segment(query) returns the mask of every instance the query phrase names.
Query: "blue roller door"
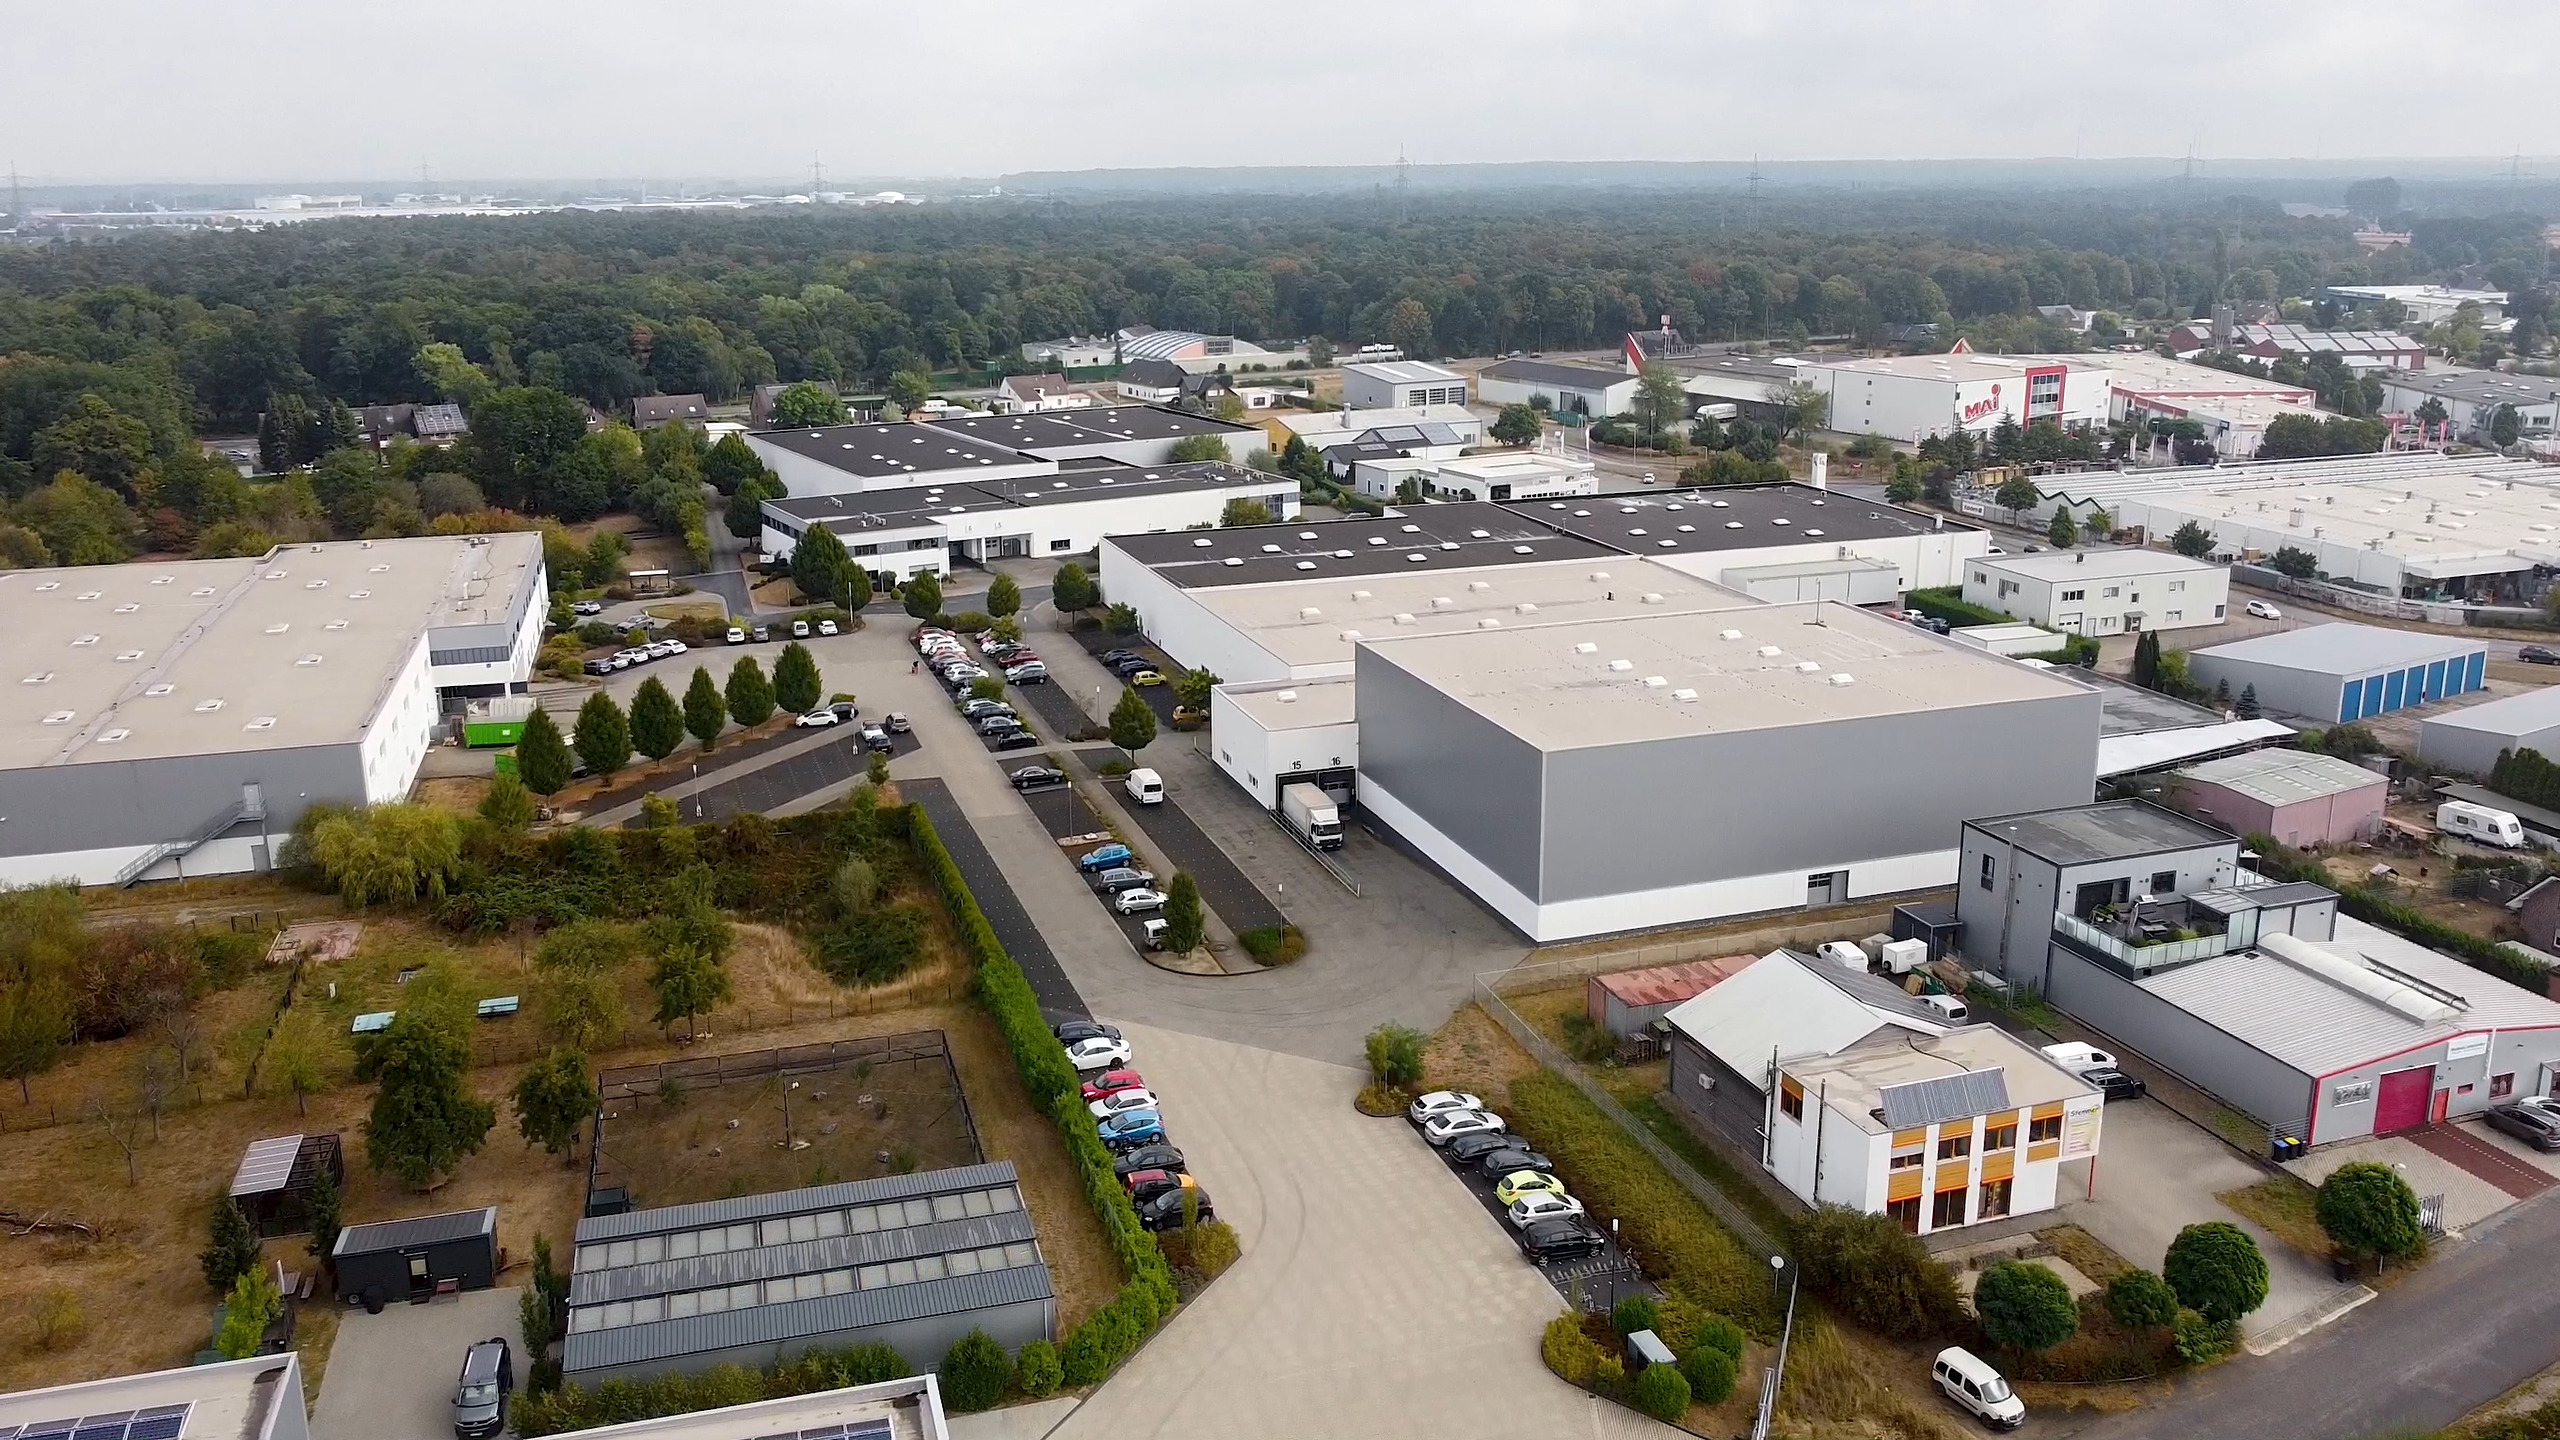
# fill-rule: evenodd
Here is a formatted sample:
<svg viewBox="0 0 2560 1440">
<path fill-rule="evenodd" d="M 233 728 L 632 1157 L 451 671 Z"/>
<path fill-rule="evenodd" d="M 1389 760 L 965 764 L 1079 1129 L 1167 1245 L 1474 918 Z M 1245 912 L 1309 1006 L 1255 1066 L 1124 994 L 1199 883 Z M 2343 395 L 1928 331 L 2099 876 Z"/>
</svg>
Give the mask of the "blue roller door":
<svg viewBox="0 0 2560 1440">
<path fill-rule="evenodd" d="M 2383 677 L 2384 687 L 2383 710 L 2389 711 L 2403 707 L 2404 672 L 2389 672 Z"/>
<path fill-rule="evenodd" d="M 2431 662 L 2427 668 L 2426 681 L 2424 689 L 2425 698 L 2430 701 L 2442 698 L 2445 693 L 2446 661 Z"/>
<path fill-rule="evenodd" d="M 2384 707 L 2385 679 L 2382 675 L 2367 676 L 2364 682 L 2364 696 L 2359 718 L 2369 718 L 2382 712 Z"/>
<path fill-rule="evenodd" d="M 2349 680 L 2342 686 L 2342 695 L 2337 719 L 2342 722 L 2351 721 L 2358 717 L 2361 694 L 2361 681 Z"/>
<path fill-rule="evenodd" d="M 2425 666 L 2413 666 L 2406 673 L 2404 688 L 2404 705 L 2415 706 L 2422 702 Z"/>
<path fill-rule="evenodd" d="M 2485 665 L 2485 651 L 2477 651 L 2469 654 L 2464 691 L 2478 690 L 2482 685 Z"/>
</svg>

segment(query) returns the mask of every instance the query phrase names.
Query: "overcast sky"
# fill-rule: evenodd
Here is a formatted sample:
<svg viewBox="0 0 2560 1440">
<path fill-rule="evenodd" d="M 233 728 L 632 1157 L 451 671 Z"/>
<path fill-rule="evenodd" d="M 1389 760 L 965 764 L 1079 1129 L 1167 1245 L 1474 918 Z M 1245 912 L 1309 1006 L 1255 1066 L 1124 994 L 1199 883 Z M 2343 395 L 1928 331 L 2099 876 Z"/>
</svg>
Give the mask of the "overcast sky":
<svg viewBox="0 0 2560 1440">
<path fill-rule="evenodd" d="M 2534 0 L 2106 0 L 2074 5 L 1898 0 L 1571 3 L 1567 0 L 1291 0 L 1287 4 L 943 3 L 459 0 L 399 5 L 361 0 L 0 0 L 0 161 L 48 181 L 414 179 L 422 162 L 442 177 L 805 177 L 814 152 L 836 177 L 995 175 L 1019 170 L 1184 165 L 1366 165 L 1413 161 L 2007 158 L 2202 155 L 2209 157 L 2479 156 L 2560 152 L 2550 64 L 2560 52 L 2560 4 Z"/>
</svg>

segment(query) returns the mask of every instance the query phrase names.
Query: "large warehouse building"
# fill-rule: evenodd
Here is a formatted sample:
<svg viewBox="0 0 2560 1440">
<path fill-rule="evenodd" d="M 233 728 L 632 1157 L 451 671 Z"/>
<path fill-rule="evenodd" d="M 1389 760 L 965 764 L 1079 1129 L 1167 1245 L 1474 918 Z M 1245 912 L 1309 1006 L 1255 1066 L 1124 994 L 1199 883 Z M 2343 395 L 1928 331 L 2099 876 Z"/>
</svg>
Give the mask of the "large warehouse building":
<svg viewBox="0 0 2560 1440">
<path fill-rule="evenodd" d="M 2488 776 L 2501 751 L 2531 749 L 2549 758 L 2560 758 L 2560 687 L 2546 687 L 2429 717 L 2420 720 L 2418 747 L 2420 759 L 2430 765 L 2478 776 Z"/>
<path fill-rule="evenodd" d="M 954 482 L 985 484 L 1049 479 L 1079 467 L 1157 467 L 1173 463 L 1172 449 L 1183 440 L 1212 435 L 1225 443 L 1230 461 L 1241 466 L 1269 445 L 1261 429 L 1150 405 L 1120 405 L 1087 410 L 960 417 L 936 421 L 856 424 L 756 432 L 745 437 L 751 449 L 782 481 L 790 498 L 805 498 Z"/>
<path fill-rule="evenodd" d="M 1709 617 L 1664 613 L 1367 640 L 1357 646 L 1360 805 L 1525 934 L 1542 942 L 1944 886 L 1955 877 L 1954 827 L 1987 807 L 2071 804 L 2090 793 L 2100 701 L 2089 685 L 1955 645 L 1848 605 L 1817 602 L 1752 608 Z"/>
<path fill-rule="evenodd" d="M 1944 354 L 1806 362 L 1796 370 L 1799 378 L 1829 397 L 1828 427 L 1846 433 L 1873 433 L 1908 442 L 1960 429 L 1987 434 L 2005 421 L 2023 425 L 2047 419 L 2067 426 L 2105 424 L 2110 398 L 2106 375 L 2087 361 L 2053 357 L 1999 356 L 1960 350 Z"/>
<path fill-rule="evenodd" d="M 448 703 L 522 687 L 529 679 L 548 609 L 540 536 L 525 533 L 294 545 L 258 557 L 0 572 L 0 649 L 17 680 L 18 710 L 0 721 L 0 883 L 111 883 L 269 869 L 273 845 L 313 803 L 376 803 L 406 796 Z"/>
<path fill-rule="evenodd" d="M 2481 689 L 2486 661 L 2486 644 L 2469 638 L 2346 623 L 2331 623 L 2275 632 L 2188 653 L 2189 675 L 2199 686 L 2226 686 L 2235 698 L 2254 687 L 2258 704 L 2266 710 L 2322 722 L 2354 721 Z"/>
</svg>

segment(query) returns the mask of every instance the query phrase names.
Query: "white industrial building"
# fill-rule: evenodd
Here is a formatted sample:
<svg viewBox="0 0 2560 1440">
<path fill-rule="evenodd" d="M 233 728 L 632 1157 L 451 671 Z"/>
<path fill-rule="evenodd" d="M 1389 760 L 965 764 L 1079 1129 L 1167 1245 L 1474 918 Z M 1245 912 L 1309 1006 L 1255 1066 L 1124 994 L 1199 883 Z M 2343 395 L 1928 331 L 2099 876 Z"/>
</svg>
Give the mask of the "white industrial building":
<svg viewBox="0 0 2560 1440">
<path fill-rule="evenodd" d="M 2488 776 L 2502 751 L 2534 750 L 2547 758 L 2560 758 L 2560 686 L 2541 688 L 2420 719 L 2418 757 L 2431 766 L 2479 776 Z"/>
<path fill-rule="evenodd" d="M 1484 421 L 1459 404 L 1348 411 L 1290 412 L 1272 417 L 1278 424 L 1319 454 L 1337 446 L 1357 442 L 1366 433 L 1412 427 L 1442 427 L 1460 448 L 1484 443 Z"/>
<path fill-rule="evenodd" d="M 2478 305 L 2484 327 L 2496 327 L 2502 323 L 2509 296 L 2503 291 L 2480 290 L 2421 284 L 2417 285 L 2335 285 L 2324 288 L 2324 295 L 2356 305 L 2372 305 L 2387 301 L 2398 302 L 2405 311 L 2407 324 L 2430 325 L 2455 318 L 2464 303 Z"/>
<path fill-rule="evenodd" d="M 1594 496 L 1599 492 L 1595 465 L 1589 460 L 1553 452 L 1513 451 L 1438 461 L 1414 476 L 1425 498 L 1446 501 L 1511 501 Z"/>
<path fill-rule="evenodd" d="M 2164 551 L 2122 547 L 1977 558 L 1966 562 L 1963 600 L 2052 630 L 2091 637 L 2212 625 L 2226 619 L 2229 575 L 2225 567 Z"/>
<path fill-rule="evenodd" d="M 2105 373 L 2082 358 L 1987 355 L 1961 350 L 1948 354 L 1805 361 L 1794 374 L 1829 397 L 1828 429 L 1849 433 L 1873 433 L 1908 442 L 1961 429 L 1987 434 L 2006 420 L 2022 425 L 2047 419 L 2068 426 L 2105 424 L 2110 397 Z"/>
<path fill-rule="evenodd" d="M 1210 732 L 1215 763 L 1265 809 L 1278 809 L 1280 788 L 1293 783 L 1315 783 L 1343 804 L 1353 800 L 1359 752 L 1354 683 L 1348 673 L 1328 678 L 1220 684 L 1212 692 Z"/>
<path fill-rule="evenodd" d="M 2235 698 L 2251 690 L 2265 710 L 2324 723 L 2355 721 L 2481 690 L 2485 668 L 2486 642 L 2462 636 L 2347 623 L 2328 623 L 2278 631 L 2188 652 L 2190 680 L 2201 686 L 2225 685 Z"/>
<path fill-rule="evenodd" d="M 312 804 L 371 804 L 405 798 L 447 710 L 472 697 L 523 689 L 529 679 L 549 607 L 539 535 L 519 533 L 292 545 L 256 557 L 0 572 L 0 652 L 17 679 L 18 712 L 0 721 L 0 884 L 113 883 L 270 869 L 274 844 Z"/>
<path fill-rule="evenodd" d="M 1477 399 L 1487 405 L 1529 404 L 1543 397 L 1555 412 L 1607 416 L 1625 412 L 1632 406 L 1639 376 L 1624 370 L 1527 359 L 1504 359 L 1482 368 L 1477 374 Z"/>
<path fill-rule="evenodd" d="M 1345 409 L 1360 410 L 1448 405 L 1465 406 L 1468 401 L 1468 378 L 1464 373 L 1425 361 L 1404 360 L 1388 362 L 1346 364 L 1341 368 Z"/>
<path fill-rule="evenodd" d="M 310 1435 L 303 1375 L 296 1350 L 165 1370 L 70 1383 L 0 1395 L 0 1435 L 39 1440 L 210 1440 L 307 1440 Z"/>
<path fill-rule="evenodd" d="M 1214 435 L 1226 445 L 1229 460 L 1240 465 L 1269 448 L 1267 436 L 1258 428 L 1149 405 L 1123 405 L 1081 410 L 968 416 L 925 422 L 858 424 L 754 432 L 745 437 L 750 448 L 784 482 L 788 496 L 801 499 L 954 481 L 974 483 L 1047 478 L 1079 463 L 1145 467 L 1169 465 L 1173 448 L 1183 440 Z"/>
<path fill-rule="evenodd" d="M 1989 533 L 1932 514 L 1793 483 L 1518 503 L 1517 513 L 1617 551 L 1637 555 L 1762 600 L 1833 598 L 1860 604 L 1890 604 L 1904 591 L 1961 585 L 1966 561 L 1988 554 Z"/>
<path fill-rule="evenodd" d="M 2560 379 L 2493 371 L 2434 370 L 2421 372 L 2393 372 L 2383 376 L 2385 412 L 2412 416 L 2431 400 L 2445 410 L 2448 435 L 2482 445 L 2489 444 L 2493 422 L 2500 408 L 2514 408 L 2522 438 L 2549 437 L 2560 418 Z"/>
</svg>

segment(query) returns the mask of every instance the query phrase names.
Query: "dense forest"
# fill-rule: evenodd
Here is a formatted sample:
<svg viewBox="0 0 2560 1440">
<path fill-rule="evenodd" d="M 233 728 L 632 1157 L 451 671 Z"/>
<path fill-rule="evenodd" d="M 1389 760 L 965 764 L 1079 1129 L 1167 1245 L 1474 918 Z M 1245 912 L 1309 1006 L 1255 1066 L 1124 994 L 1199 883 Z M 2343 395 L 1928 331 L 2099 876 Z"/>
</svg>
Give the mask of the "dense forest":
<svg viewBox="0 0 2560 1440">
<path fill-rule="evenodd" d="M 1357 197 L 968 202 L 934 206 L 345 222 L 23 246 L 0 251 L 0 489 L 23 535 L 64 473 L 113 493 L 131 512 L 112 541 L 54 523 L 53 555 L 191 546 L 245 505 L 196 453 L 193 435 L 268 427 L 271 455 L 317 462 L 347 445 L 346 405 L 457 399 L 537 415 L 541 474 L 477 441 L 452 458 L 403 459 L 387 479 L 412 485 L 441 466 L 524 505 L 553 490 L 624 506 L 653 472 L 627 438 L 601 442 L 583 477 L 550 474 L 578 447 L 544 397 L 568 396 L 612 413 L 636 394 L 701 392 L 722 401 L 769 380 L 881 385 L 897 374 L 1021 369 L 1020 343 L 1141 323 L 1273 340 L 1389 341 L 1422 356 L 1606 347 L 1663 319 L 1695 338 L 1882 337 L 1895 325 L 1931 323 L 1984 349 L 2054 349 L 2079 344 L 2033 310 L 2063 303 L 2135 321 L 2200 312 L 2215 298 L 2267 302 L 2346 282 L 2461 281 L 2521 290 L 2544 284 L 2550 262 L 2537 218 L 2415 219 L 2413 246 L 2367 256 L 2343 219 L 2291 220 L 2271 203 L 2237 197 L 2174 206 L 2101 192 L 2005 191 L 1797 194 L 1759 206 L 1666 192 L 1433 194 L 1402 220 Z M 249 539 L 314 528 L 345 534 L 433 519 L 410 493 L 359 488 L 352 500 L 259 519 Z M 0 533 L 0 563 L 28 563 L 29 546 Z M 2527 304 L 2537 342 L 2547 290 Z"/>
</svg>

